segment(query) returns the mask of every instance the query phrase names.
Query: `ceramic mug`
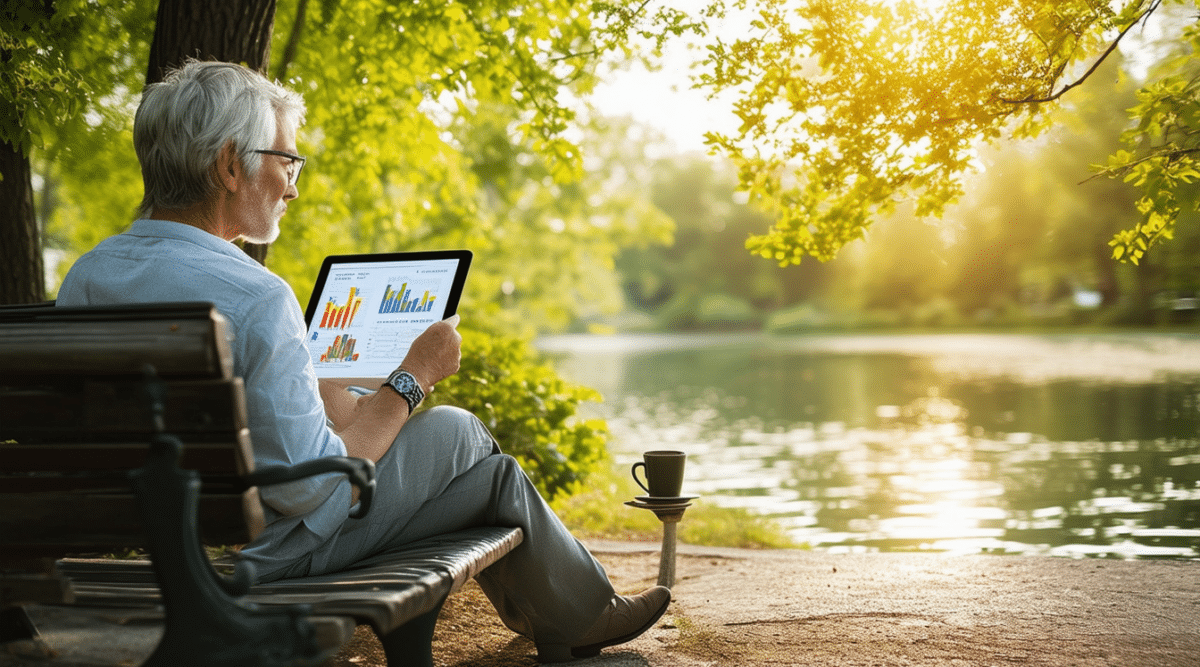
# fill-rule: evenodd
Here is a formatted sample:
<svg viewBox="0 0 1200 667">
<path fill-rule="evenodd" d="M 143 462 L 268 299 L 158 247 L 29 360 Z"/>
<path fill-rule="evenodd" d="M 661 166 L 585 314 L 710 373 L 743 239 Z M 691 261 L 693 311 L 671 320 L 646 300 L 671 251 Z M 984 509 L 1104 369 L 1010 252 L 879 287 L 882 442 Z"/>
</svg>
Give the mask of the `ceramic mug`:
<svg viewBox="0 0 1200 667">
<path fill-rule="evenodd" d="M 643 460 L 632 465 L 631 473 L 636 483 L 652 497 L 680 497 L 686 458 L 685 452 L 668 450 L 658 450 L 643 453 Z M 638 477 L 638 468 L 642 468 L 645 482 Z"/>
</svg>

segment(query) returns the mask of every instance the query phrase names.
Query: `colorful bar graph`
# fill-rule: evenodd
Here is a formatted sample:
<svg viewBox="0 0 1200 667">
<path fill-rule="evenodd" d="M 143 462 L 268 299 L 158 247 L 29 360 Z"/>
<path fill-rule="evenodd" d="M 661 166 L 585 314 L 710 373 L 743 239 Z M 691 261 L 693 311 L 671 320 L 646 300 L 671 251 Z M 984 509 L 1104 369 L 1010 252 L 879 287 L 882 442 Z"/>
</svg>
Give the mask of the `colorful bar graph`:
<svg viewBox="0 0 1200 667">
<path fill-rule="evenodd" d="M 411 313 L 432 312 L 436 299 L 436 295 L 431 295 L 426 289 L 420 299 L 410 298 L 412 292 L 408 288 L 408 283 L 403 283 L 398 290 L 393 290 L 392 285 L 388 285 L 381 300 L 378 313 L 382 314 L 399 313 Z"/>
<path fill-rule="evenodd" d="M 332 297 L 328 300 L 319 325 L 320 329 L 345 329 L 351 325 L 363 301 L 362 297 L 357 295 L 357 287 L 351 287 L 347 298 L 344 304 L 340 304 Z"/>
<path fill-rule="evenodd" d="M 337 362 L 356 361 L 359 356 L 355 351 L 356 339 L 348 335 L 338 335 L 334 340 L 333 344 L 329 346 L 326 352 L 321 355 L 320 362 Z"/>
</svg>

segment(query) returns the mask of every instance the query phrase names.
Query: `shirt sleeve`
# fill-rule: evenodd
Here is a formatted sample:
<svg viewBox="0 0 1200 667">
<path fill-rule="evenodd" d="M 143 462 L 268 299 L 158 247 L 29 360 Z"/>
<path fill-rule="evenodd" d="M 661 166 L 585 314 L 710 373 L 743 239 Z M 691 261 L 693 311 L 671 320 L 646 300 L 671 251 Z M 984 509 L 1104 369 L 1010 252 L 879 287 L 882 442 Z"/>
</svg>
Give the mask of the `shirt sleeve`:
<svg viewBox="0 0 1200 667">
<path fill-rule="evenodd" d="M 242 330 L 235 332 L 235 359 L 244 360 L 240 372 L 245 382 L 247 411 L 256 466 L 292 465 L 320 457 L 346 454 L 344 443 L 328 426 L 309 352 L 305 346 L 303 318 L 289 288 L 282 284 L 253 304 L 241 318 Z M 346 520 L 351 502 L 350 485 L 343 474 L 329 474 L 260 489 L 262 499 L 272 509 L 284 516 L 304 515 L 304 523 L 319 536 L 328 537 Z"/>
</svg>

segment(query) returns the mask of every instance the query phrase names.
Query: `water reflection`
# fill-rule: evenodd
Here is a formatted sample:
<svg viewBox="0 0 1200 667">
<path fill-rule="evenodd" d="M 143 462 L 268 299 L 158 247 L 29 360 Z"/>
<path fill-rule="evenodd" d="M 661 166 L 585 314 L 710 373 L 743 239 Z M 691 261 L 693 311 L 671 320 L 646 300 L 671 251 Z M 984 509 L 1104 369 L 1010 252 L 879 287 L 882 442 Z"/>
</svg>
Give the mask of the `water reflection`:
<svg viewBox="0 0 1200 667">
<path fill-rule="evenodd" d="M 561 338 L 544 341 L 566 376 L 602 390 L 608 400 L 596 409 L 610 421 L 613 451 L 623 466 L 644 450 L 671 447 L 690 453 L 686 492 L 704 495 L 703 502 L 754 509 L 783 523 L 796 541 L 825 549 L 932 550 L 1093 556 L 1190 558 L 1200 556 L 1200 365 L 1200 340 L 1182 336 L 1128 336 L 880 337 L 777 339 L 696 336 L 611 339 Z"/>
</svg>

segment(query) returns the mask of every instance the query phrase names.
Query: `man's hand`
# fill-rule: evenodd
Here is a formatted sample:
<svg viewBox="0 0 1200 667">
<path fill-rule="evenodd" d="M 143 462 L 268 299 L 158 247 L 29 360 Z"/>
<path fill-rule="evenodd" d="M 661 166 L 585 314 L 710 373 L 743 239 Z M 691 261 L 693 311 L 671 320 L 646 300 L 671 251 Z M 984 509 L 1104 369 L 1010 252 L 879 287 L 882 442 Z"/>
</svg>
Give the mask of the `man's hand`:
<svg viewBox="0 0 1200 667">
<path fill-rule="evenodd" d="M 457 314 L 446 319 L 433 324 L 415 339 L 400 367 L 413 375 L 421 385 L 427 395 L 436 383 L 457 372 L 460 366 L 462 337 L 456 329 L 460 319 Z"/>
</svg>

